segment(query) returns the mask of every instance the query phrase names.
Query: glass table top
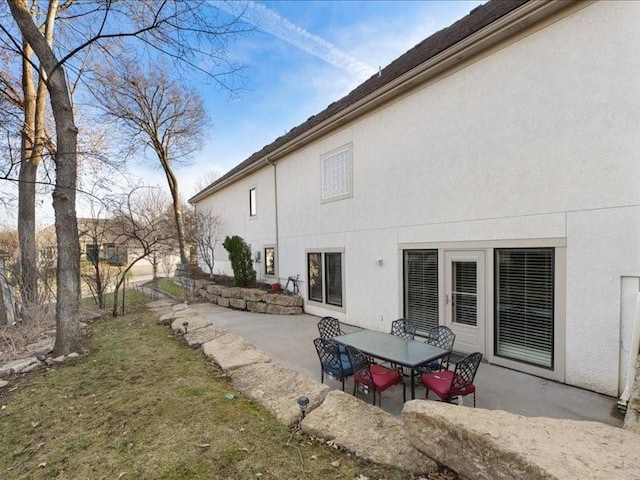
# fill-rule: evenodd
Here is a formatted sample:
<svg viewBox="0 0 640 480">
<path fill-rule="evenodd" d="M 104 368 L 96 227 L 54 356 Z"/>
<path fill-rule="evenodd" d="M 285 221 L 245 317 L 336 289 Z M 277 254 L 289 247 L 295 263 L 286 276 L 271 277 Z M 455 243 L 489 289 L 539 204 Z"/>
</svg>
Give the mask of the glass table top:
<svg viewBox="0 0 640 480">
<path fill-rule="evenodd" d="M 423 365 L 446 355 L 450 351 L 415 340 L 407 339 L 396 336 L 389 333 L 367 330 L 359 331 L 334 337 L 333 339 L 339 343 L 357 348 L 363 352 L 375 357 L 412 368 Z"/>
</svg>

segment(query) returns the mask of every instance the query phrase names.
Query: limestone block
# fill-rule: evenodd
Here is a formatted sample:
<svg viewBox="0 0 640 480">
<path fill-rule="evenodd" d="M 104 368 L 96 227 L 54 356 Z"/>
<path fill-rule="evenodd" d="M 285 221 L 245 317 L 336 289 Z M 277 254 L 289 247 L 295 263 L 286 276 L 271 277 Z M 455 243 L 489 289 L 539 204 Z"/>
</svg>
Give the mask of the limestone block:
<svg viewBox="0 0 640 480">
<path fill-rule="evenodd" d="M 531 418 L 500 411 L 459 406 L 433 401 L 413 400 L 405 404 L 402 415 L 415 447 L 430 457 L 454 470 L 463 478 L 500 480 L 505 479 L 539 480 L 556 479 L 562 480 L 589 479 L 640 478 L 640 438 L 628 431 L 601 423 L 539 417 Z"/>
<path fill-rule="evenodd" d="M 203 279 L 198 279 L 193 281 L 193 286 L 197 289 L 206 289 L 206 288 L 209 284 L 210 283 L 209 280 Z"/>
<path fill-rule="evenodd" d="M 273 304 L 268 304 L 266 309 L 266 313 L 271 314 L 292 315 L 299 314 L 303 313 L 302 307 L 290 306 L 284 306 Z"/>
<path fill-rule="evenodd" d="M 173 322 L 174 318 L 174 311 L 173 311 L 162 314 L 156 322 L 160 325 L 169 325 Z"/>
<path fill-rule="evenodd" d="M 258 313 L 266 313 L 267 308 L 267 304 L 263 302 L 247 301 L 247 310 Z"/>
<path fill-rule="evenodd" d="M 231 298 L 229 302 L 229 307 L 232 308 L 242 310 L 246 310 L 246 301 L 243 299 Z"/>
<path fill-rule="evenodd" d="M 203 344 L 202 347 L 205 354 L 219 365 L 225 373 L 244 366 L 256 363 L 271 362 L 270 358 L 257 348 L 247 342 L 241 337 L 230 332 L 222 331 L 213 339 Z"/>
<path fill-rule="evenodd" d="M 207 294 L 203 296 L 203 299 L 208 302 L 213 303 L 217 303 L 217 295 L 211 293 L 207 293 Z"/>
<path fill-rule="evenodd" d="M 218 296 L 217 299 L 216 303 L 220 306 L 227 308 L 228 308 L 230 303 L 230 299 L 222 296 Z"/>
<path fill-rule="evenodd" d="M 289 426 L 300 421 L 301 415 L 297 400 L 299 396 L 304 395 L 310 399 L 309 412 L 317 407 L 323 401 L 330 388 L 293 370 L 275 363 L 258 363 L 239 368 L 231 372 L 231 379 L 234 386 L 254 400 L 261 404 L 275 415 L 280 421 Z"/>
<path fill-rule="evenodd" d="M 173 306 L 173 310 L 176 312 L 190 308 L 189 307 L 189 305 L 185 303 L 178 303 Z"/>
<path fill-rule="evenodd" d="M 34 368 L 40 363 L 35 357 L 29 357 L 9 362 L 1 366 L 0 367 L 0 378 L 3 377 L 8 376 L 12 374 L 24 372 L 26 370 Z"/>
<path fill-rule="evenodd" d="M 223 287 L 213 284 L 209 284 L 206 288 L 208 293 L 209 293 L 215 296 L 219 296 L 221 294 L 220 292 L 222 291 Z"/>
<path fill-rule="evenodd" d="M 353 452 L 358 456 L 379 463 L 394 466 L 415 473 L 424 473 L 436 470 L 436 463 L 412 446 L 412 440 L 400 419 L 377 407 L 339 390 L 335 390 L 328 393 L 322 405 L 307 415 L 301 424 L 302 432 L 332 441 Z"/>
<path fill-rule="evenodd" d="M 237 299 L 242 298 L 242 293 L 243 289 L 238 287 L 228 287 L 221 290 L 221 296 L 225 298 L 235 298 Z"/>
<path fill-rule="evenodd" d="M 263 291 L 258 289 L 251 289 L 245 288 L 247 289 L 243 289 L 242 296 L 243 300 L 250 301 L 258 302 L 263 301 L 266 294 L 267 293 Z"/>
<path fill-rule="evenodd" d="M 201 298 L 205 298 L 208 292 L 207 291 L 205 288 L 202 288 L 197 291 L 197 295 Z"/>
<path fill-rule="evenodd" d="M 291 307 L 296 306 L 300 307 L 303 305 L 303 301 L 302 297 L 294 295 L 269 294 L 264 296 L 264 301 L 269 304 L 276 305 L 286 306 Z"/>
<path fill-rule="evenodd" d="M 211 325 L 193 330 L 188 329 L 188 333 L 184 335 L 185 340 L 190 348 L 199 348 L 203 344 L 215 338 L 219 334 L 220 330 Z"/>
<path fill-rule="evenodd" d="M 183 324 L 184 322 L 188 322 L 186 331 L 191 332 L 204 327 L 211 325 L 210 321 L 207 320 L 192 310 L 190 311 L 191 315 L 181 317 L 174 320 L 171 325 L 172 330 L 177 333 L 185 333 L 185 328 Z"/>
</svg>

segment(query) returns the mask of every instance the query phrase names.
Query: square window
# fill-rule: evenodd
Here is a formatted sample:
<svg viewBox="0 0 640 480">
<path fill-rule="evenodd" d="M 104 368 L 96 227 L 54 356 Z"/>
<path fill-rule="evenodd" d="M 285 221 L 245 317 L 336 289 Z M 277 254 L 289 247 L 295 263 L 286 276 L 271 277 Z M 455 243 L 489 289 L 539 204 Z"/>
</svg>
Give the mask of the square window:
<svg viewBox="0 0 640 480">
<path fill-rule="evenodd" d="M 324 156 L 322 159 L 322 201 L 328 201 L 337 200 L 351 196 L 352 176 L 352 150 L 350 145 L 345 148 L 340 149 Z"/>
</svg>

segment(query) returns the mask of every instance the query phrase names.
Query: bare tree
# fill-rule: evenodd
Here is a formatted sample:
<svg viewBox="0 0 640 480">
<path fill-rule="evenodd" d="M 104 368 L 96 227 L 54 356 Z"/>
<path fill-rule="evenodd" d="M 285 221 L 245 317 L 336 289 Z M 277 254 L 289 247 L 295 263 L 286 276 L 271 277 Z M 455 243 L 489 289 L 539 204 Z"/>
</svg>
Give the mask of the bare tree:
<svg viewBox="0 0 640 480">
<path fill-rule="evenodd" d="M 22 37 L 22 42 L 6 24 L 0 24 L 1 39 L 5 47 L 25 58 L 22 46 L 26 44 L 35 52 L 40 67 L 29 61 L 30 66 L 39 70 L 49 95 L 55 126 L 56 151 L 55 156 L 56 173 L 53 200 L 58 247 L 56 320 L 57 334 L 54 350 L 55 354 L 68 353 L 77 347 L 80 339 L 78 318 L 80 291 L 79 247 L 75 206 L 78 162 L 77 153 L 77 131 L 66 71 L 78 55 L 92 45 L 98 46 L 103 54 L 108 56 L 131 39 L 141 40 L 140 45 L 156 55 L 171 58 L 181 65 L 207 74 L 221 86 L 233 92 L 233 76 L 237 69 L 224 55 L 227 38 L 247 29 L 235 19 L 225 23 L 215 16 L 216 10 L 206 1 L 142 0 L 134 2 L 76 2 L 68 0 L 62 5 L 70 7 L 64 19 L 74 26 L 68 30 L 72 35 L 55 50 L 47 40 L 47 32 L 38 28 L 36 12 L 30 9 L 26 0 L 6 0 L 12 17 Z M 59 0 L 48 0 L 47 12 L 58 11 Z M 215 15 L 208 16 L 207 9 Z"/>
<path fill-rule="evenodd" d="M 215 262 L 215 251 L 216 247 L 219 242 L 222 232 L 223 224 L 221 218 L 218 214 L 211 212 L 202 213 L 198 211 L 195 216 L 196 226 L 196 231 L 195 240 L 197 248 L 198 258 L 203 261 L 208 268 L 210 277 L 213 277 Z"/>
<path fill-rule="evenodd" d="M 207 119 L 202 100 L 196 91 L 170 78 L 165 68 L 157 66 L 151 66 L 145 71 L 133 62 L 127 62 L 103 74 L 97 89 L 96 99 L 107 115 L 120 130 L 127 141 L 130 154 L 149 150 L 154 154 L 164 171 L 172 198 L 181 262 L 186 265 L 189 261 L 185 239 L 182 202 L 180 197 L 179 186 L 173 170 L 173 165 L 182 160 L 200 147 Z"/>
<path fill-rule="evenodd" d="M 110 229 L 118 243 L 126 246 L 131 255 L 127 255 L 127 262 L 119 271 L 115 279 L 114 292 L 113 316 L 118 316 L 118 293 L 124 282 L 128 273 L 136 263 L 145 258 L 149 258 L 162 252 L 171 241 L 175 239 L 175 232 L 170 218 L 167 214 L 169 203 L 158 191 L 140 188 L 134 189 L 120 200 L 114 216 L 110 221 L 111 227 Z"/>
</svg>

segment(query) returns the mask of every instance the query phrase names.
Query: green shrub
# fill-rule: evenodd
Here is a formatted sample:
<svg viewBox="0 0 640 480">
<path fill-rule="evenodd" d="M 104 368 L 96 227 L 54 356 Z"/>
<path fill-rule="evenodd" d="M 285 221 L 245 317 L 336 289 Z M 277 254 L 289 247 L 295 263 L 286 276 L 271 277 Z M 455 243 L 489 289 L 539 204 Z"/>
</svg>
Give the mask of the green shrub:
<svg viewBox="0 0 640 480">
<path fill-rule="evenodd" d="M 227 236 L 223 242 L 223 246 L 229 254 L 229 258 L 234 274 L 235 285 L 245 287 L 256 281 L 256 273 L 253 267 L 251 251 L 248 245 L 241 237 L 235 235 L 231 237 Z"/>
</svg>

